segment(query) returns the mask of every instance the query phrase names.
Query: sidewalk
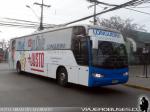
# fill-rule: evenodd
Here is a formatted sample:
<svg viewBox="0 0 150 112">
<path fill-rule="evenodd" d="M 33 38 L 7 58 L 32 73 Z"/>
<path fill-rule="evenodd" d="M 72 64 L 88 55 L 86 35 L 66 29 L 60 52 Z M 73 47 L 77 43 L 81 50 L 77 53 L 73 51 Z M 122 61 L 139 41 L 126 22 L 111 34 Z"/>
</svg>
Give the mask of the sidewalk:
<svg viewBox="0 0 150 112">
<path fill-rule="evenodd" d="M 146 90 L 150 91 L 150 78 L 134 77 L 130 77 L 128 83 L 124 84 L 127 86 L 137 88 Z"/>
<path fill-rule="evenodd" d="M 148 78 L 145 78 L 145 76 L 143 76 L 143 66 L 130 66 L 129 69 L 129 81 L 124 85 L 131 87 L 142 89 L 150 91 L 150 65 L 148 68 Z"/>
</svg>

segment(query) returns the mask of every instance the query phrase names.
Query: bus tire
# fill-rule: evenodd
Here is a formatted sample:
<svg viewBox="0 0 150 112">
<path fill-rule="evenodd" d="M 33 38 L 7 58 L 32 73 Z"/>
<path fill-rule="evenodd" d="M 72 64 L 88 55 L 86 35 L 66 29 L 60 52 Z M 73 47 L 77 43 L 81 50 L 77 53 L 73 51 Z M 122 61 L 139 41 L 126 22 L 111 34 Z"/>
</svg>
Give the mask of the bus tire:
<svg viewBox="0 0 150 112">
<path fill-rule="evenodd" d="M 62 67 L 58 69 L 57 76 L 57 81 L 59 85 L 66 87 L 68 83 L 68 77 L 67 70 L 63 67 Z"/>
<path fill-rule="evenodd" d="M 16 70 L 18 74 L 21 74 L 21 65 L 19 61 L 18 61 L 16 65 Z"/>
</svg>

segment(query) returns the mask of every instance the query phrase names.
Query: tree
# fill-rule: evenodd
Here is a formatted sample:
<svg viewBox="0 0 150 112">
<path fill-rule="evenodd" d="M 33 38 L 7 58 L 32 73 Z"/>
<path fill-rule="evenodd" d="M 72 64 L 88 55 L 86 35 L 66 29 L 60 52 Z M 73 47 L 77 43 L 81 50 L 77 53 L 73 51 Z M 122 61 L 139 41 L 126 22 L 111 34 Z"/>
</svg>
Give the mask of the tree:
<svg viewBox="0 0 150 112">
<path fill-rule="evenodd" d="M 98 22 L 99 25 L 110 28 L 118 30 L 122 33 L 124 37 L 132 37 L 136 35 L 135 32 L 136 31 L 146 31 L 144 28 L 144 26 L 141 26 L 135 23 L 133 23 L 133 20 L 129 19 L 123 20 L 125 19 L 122 19 L 118 16 L 114 16 L 112 17 L 108 18 L 110 19 L 99 19 Z"/>
<path fill-rule="evenodd" d="M 1 39 L 3 40 L 0 40 L 0 61 L 5 60 L 9 59 L 8 58 L 8 51 L 9 41 L 6 41 L 5 39 Z"/>
</svg>

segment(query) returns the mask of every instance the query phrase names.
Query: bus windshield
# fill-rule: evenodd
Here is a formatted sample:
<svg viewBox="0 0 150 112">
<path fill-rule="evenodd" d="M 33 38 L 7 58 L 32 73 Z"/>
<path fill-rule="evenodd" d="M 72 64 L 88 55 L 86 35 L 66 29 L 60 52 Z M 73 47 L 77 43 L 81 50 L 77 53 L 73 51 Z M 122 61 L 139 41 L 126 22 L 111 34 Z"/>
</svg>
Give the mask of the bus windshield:
<svg viewBox="0 0 150 112">
<path fill-rule="evenodd" d="M 124 44 L 120 43 L 105 41 L 98 41 L 98 48 L 92 48 L 92 66 L 106 68 L 118 68 L 127 67 L 128 63 L 126 49 Z"/>
</svg>

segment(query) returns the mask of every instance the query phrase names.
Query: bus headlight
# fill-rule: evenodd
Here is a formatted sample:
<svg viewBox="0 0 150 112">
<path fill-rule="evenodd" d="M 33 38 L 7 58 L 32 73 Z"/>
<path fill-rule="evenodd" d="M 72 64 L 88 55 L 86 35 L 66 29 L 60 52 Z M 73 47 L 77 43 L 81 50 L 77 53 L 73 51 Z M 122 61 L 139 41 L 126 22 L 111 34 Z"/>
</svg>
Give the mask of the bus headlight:
<svg viewBox="0 0 150 112">
<path fill-rule="evenodd" d="M 93 76 L 96 78 L 102 78 L 105 77 L 101 74 L 94 73 Z"/>
<path fill-rule="evenodd" d="M 128 76 L 128 72 L 126 72 L 122 74 L 124 75 L 122 76 Z"/>
</svg>

